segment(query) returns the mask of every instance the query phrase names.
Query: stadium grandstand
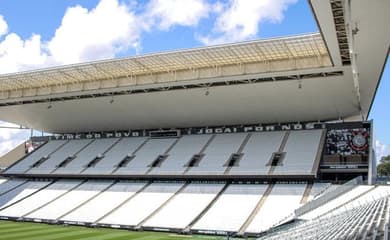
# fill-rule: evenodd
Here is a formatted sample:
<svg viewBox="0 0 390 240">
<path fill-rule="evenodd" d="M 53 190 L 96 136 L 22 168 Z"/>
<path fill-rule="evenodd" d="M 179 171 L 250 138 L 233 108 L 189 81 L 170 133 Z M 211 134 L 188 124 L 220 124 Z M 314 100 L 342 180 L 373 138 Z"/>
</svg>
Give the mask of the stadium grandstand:
<svg viewBox="0 0 390 240">
<path fill-rule="evenodd" d="M 29 139 L 36 148 L 3 170 L 0 188 L 0 219 L 18 221 L 127 229 L 137 231 L 159 231 L 186 234 L 224 235 L 265 239 L 387 239 L 389 223 L 389 201 L 390 187 L 375 184 L 376 176 L 373 123 L 368 117 L 389 51 L 390 31 L 388 27 L 390 2 L 385 0 L 369 1 L 309 0 L 320 32 L 308 34 L 237 43 L 78 64 L 10 74 L 0 75 L 0 120 L 53 134 Z"/>
</svg>

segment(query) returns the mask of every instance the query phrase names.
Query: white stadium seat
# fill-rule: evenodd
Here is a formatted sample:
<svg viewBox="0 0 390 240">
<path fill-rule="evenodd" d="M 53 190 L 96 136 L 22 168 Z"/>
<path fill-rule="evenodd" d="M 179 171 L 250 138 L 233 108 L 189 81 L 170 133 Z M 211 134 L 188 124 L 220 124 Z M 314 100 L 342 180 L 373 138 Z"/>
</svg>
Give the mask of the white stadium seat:
<svg viewBox="0 0 390 240">
<path fill-rule="evenodd" d="M 252 133 L 250 138 L 248 142 L 243 150 L 243 156 L 239 162 L 238 166 L 233 166 L 229 172 L 230 175 L 267 175 L 271 166 L 267 165 L 271 159 L 273 153 L 278 151 L 283 139 L 285 132 L 279 131 L 277 132 L 270 132 Z"/>
<path fill-rule="evenodd" d="M 111 185 L 113 181 L 89 181 L 82 184 L 75 189 L 67 193 L 54 201 L 35 211 L 25 216 L 25 217 L 29 218 L 38 219 L 52 220 L 56 220 L 66 214 L 78 207 L 82 204 L 101 192 L 103 190 Z"/>
<path fill-rule="evenodd" d="M 41 148 L 13 166 L 7 171 L 32 174 L 44 174 L 123 175 L 226 175 L 314 175 L 315 165 L 323 130 L 301 130 L 299 131 L 290 131 L 284 146 L 283 141 L 286 135 L 286 131 L 222 134 L 184 135 L 179 138 L 155 138 L 139 137 L 113 138 L 90 140 L 71 140 L 67 142 L 60 140 L 51 141 Z M 280 151 L 284 154 L 280 164 L 274 166 L 270 164 L 274 154 Z M 48 157 L 39 164 L 32 166 L 44 157 Z M 199 161 L 190 164 L 194 157 L 198 157 Z M 230 163 L 233 157 L 237 158 L 236 162 Z"/>
<path fill-rule="evenodd" d="M 216 135 L 212 142 L 208 146 L 204 152 L 204 156 L 200 161 L 198 166 L 191 167 L 186 174 L 189 175 L 223 175 L 227 167 L 227 163 L 229 159 L 232 154 L 237 152 L 244 140 L 248 133 L 237 133 L 235 134 L 222 134 Z"/>
<path fill-rule="evenodd" d="M 308 174 L 313 174 L 314 176 L 313 169 L 314 165 L 319 149 L 320 145 L 320 141 L 323 130 L 303 130 L 299 131 L 291 131 L 289 135 L 285 146 L 283 150 L 286 153 L 281 166 L 276 166 L 273 174 L 293 174 L 297 175 Z"/>
<path fill-rule="evenodd" d="M 84 139 L 82 140 L 72 140 L 68 142 L 64 145 L 57 151 L 52 154 L 49 159 L 37 167 L 33 168 L 32 168 L 26 173 L 33 173 L 48 174 L 57 169 L 59 164 L 66 160 L 69 157 L 76 155 L 78 151 L 79 151 L 92 142 L 92 140 Z"/>
<path fill-rule="evenodd" d="M 7 169 L 6 173 L 23 173 L 32 168 L 34 164 L 41 160 L 43 158 L 50 157 L 52 153 L 67 142 L 68 141 L 62 140 L 53 140 L 48 142 L 34 151 L 18 162 L 14 165 Z"/>
<path fill-rule="evenodd" d="M 125 175 L 130 174 L 141 175 L 145 174 L 151 168 L 150 166 L 156 159 L 160 155 L 164 154 L 169 148 L 178 139 L 174 138 L 169 138 L 167 139 L 149 139 L 144 146 L 135 153 L 135 157 L 124 167 L 119 168 L 114 174 L 121 175 Z"/>
<path fill-rule="evenodd" d="M 302 219 L 312 219 L 322 215 L 341 206 L 355 198 L 361 195 L 374 188 L 374 186 L 361 185 L 354 188 L 348 192 L 342 195 L 311 211 L 299 217 Z"/>
<path fill-rule="evenodd" d="M 26 180 L 18 179 L 14 179 L 16 180 L 7 180 L 1 183 L 0 186 L 0 195 L 2 195 L 7 192 L 17 187 L 22 184 L 26 183 Z"/>
<path fill-rule="evenodd" d="M 16 34 L 0 34 L 0 131 L 5 131 L 6 137 L 0 136 L 0 153 L 9 149 L 8 132 L 32 133 L 28 140 L 0 157 L 0 239 L 50 240 L 55 239 L 106 240 L 136 238 L 140 240 L 157 239 L 182 239 L 337 240 L 390 240 L 390 176 L 381 176 L 380 161 L 376 147 L 373 115 L 386 118 L 389 107 L 372 108 L 378 88 L 387 76 L 390 36 L 390 0 L 218 1 L 174 1 L 165 9 L 158 8 L 155 17 L 140 18 L 155 1 L 76 1 L 102 3 L 87 10 L 80 7 L 66 21 L 78 24 L 77 13 L 104 13 L 105 19 L 87 18 L 88 26 L 79 21 L 80 29 L 102 24 L 98 37 L 92 36 L 87 30 L 76 35 L 70 42 L 58 41 L 62 51 L 74 55 L 73 42 L 95 40 L 84 49 L 83 56 L 108 57 L 134 51 L 133 40 L 148 31 L 147 45 L 155 47 L 148 41 L 168 28 L 164 19 L 172 20 L 169 25 L 196 25 L 198 19 L 187 18 L 197 10 L 211 7 L 211 2 L 222 2 L 212 6 L 215 11 L 205 15 L 196 31 L 201 36 L 212 36 L 214 40 L 256 38 L 258 24 L 250 24 L 253 17 L 259 20 L 265 12 L 279 20 L 285 15 L 292 20 L 278 24 L 292 33 L 297 30 L 318 28 L 318 32 L 179 50 L 57 66 L 68 59 L 42 58 L 53 66 L 43 69 L 7 73 L 8 62 L 3 60 L 10 46 L 1 43 Z M 175 34 L 183 34 L 175 39 L 164 39 L 160 49 L 167 42 L 185 46 L 189 31 L 196 29 L 186 26 L 173 29 Z M 42 66 L 39 58 L 35 58 L 15 70 Z M 45 224 L 79 225 L 89 229 L 71 227 L 47 229 Z M 312 21 L 298 28 L 289 27 L 306 20 L 309 10 Z M 52 47 L 44 44 L 34 50 L 51 53 Z M 17 228 L 19 221 L 43 223 L 36 227 L 30 224 Z M 100 231 L 92 232 L 92 228 L 123 229 L 116 232 Z M 128 17 L 108 16 L 109 8 Z M 177 14 L 159 15 L 173 8 L 182 10 Z M 111 24 L 110 17 L 118 17 L 120 25 Z M 24 55 L 17 52 L 18 63 L 23 63 Z M 144 231 L 137 236 L 123 230 Z M 161 236 L 147 231 L 164 232 Z M 187 17 L 184 23 L 177 17 Z M 127 24 L 126 19 L 139 25 Z M 133 29 L 146 30 L 141 34 Z M 154 25 L 149 30 L 144 25 Z M 246 27 L 236 21 L 244 21 Z"/>
<path fill-rule="evenodd" d="M 120 139 L 111 138 L 107 138 L 105 139 L 97 139 L 92 142 L 80 152 L 77 154 L 75 158 L 66 165 L 63 167 L 58 168 L 55 172 L 55 173 L 62 174 L 75 174 L 79 173 L 85 169 L 86 167 L 87 169 L 87 164 L 93 160 L 99 155 L 103 155 L 105 151 L 117 141 Z"/>
<path fill-rule="evenodd" d="M 185 187 L 183 191 L 179 193 L 165 206 L 155 215 L 143 224 L 143 226 L 148 227 L 166 228 L 179 229 L 183 229 L 187 227 L 210 203 L 223 188 L 224 184 L 215 184 L 211 183 L 207 184 L 197 183 L 193 183 Z"/>
<path fill-rule="evenodd" d="M 338 212 L 332 211 L 325 215 L 311 220 L 293 222 L 277 228 L 275 230 L 263 235 L 259 240 L 275 240 L 284 239 L 289 240 L 298 239 L 302 240 L 321 239 L 385 239 L 382 226 L 388 221 L 383 218 L 383 213 L 388 210 L 389 199 L 386 197 L 357 205 L 349 208 L 344 208 Z"/>
<path fill-rule="evenodd" d="M 104 158 L 99 161 L 95 166 L 87 168 L 82 174 L 109 174 L 113 172 L 117 167 L 117 166 L 126 156 L 131 155 L 144 143 L 147 138 L 141 137 L 131 137 L 127 138 L 121 138 L 120 141 L 115 144 L 109 151 L 104 154 Z"/>
<path fill-rule="evenodd" d="M 85 204 L 74 211 L 63 217 L 60 220 L 68 221 L 93 223 L 117 207 L 127 199 L 131 197 L 147 183 L 141 182 L 125 182 L 119 182 L 115 184 L 105 191 L 100 194 L 95 198 Z"/>
<path fill-rule="evenodd" d="M 185 171 L 187 167 L 185 166 L 190 160 L 194 154 L 198 154 L 207 143 L 213 135 L 186 135 L 182 136 L 178 143 L 169 151 L 167 159 L 158 167 L 153 168 L 149 174 L 154 175 L 152 174 L 161 175 L 170 175 L 181 174 Z"/>
<path fill-rule="evenodd" d="M 266 184 L 249 184 L 245 185 L 239 184 L 231 184 L 225 191 L 203 217 L 198 220 L 192 228 L 195 230 L 237 232 L 241 228 L 262 197 L 268 187 Z"/>
<path fill-rule="evenodd" d="M 60 180 L 51 185 L 46 188 L 23 200 L 1 211 L 0 212 L 0 216 L 17 217 L 21 217 L 39 208 L 44 206 L 72 189 L 81 183 L 77 180 Z"/>
<path fill-rule="evenodd" d="M 151 214 L 158 209 L 184 185 L 183 183 L 153 183 L 141 192 L 139 193 L 123 205 L 106 217 L 99 221 L 99 223 L 108 224 L 117 224 L 131 226 L 136 226 L 144 220 Z"/>
<path fill-rule="evenodd" d="M 5 193 L 1 195 L 0 196 L 0 210 L 4 209 L 9 206 L 33 194 L 46 186 L 52 182 L 49 181 L 29 181 L 24 184 L 22 184 Z"/>
<path fill-rule="evenodd" d="M 303 196 L 307 184 L 275 184 L 272 189 L 270 194 L 265 201 L 260 210 L 245 231 L 254 233 L 263 231 L 268 229 L 294 212 L 294 210 L 300 206 L 300 202 Z"/>
</svg>

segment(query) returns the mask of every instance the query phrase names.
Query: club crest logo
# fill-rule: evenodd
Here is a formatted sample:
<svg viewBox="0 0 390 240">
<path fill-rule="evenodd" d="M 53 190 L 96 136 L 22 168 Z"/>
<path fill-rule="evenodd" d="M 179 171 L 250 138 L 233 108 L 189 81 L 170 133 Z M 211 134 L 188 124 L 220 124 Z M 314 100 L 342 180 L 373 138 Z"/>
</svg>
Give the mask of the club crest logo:
<svg viewBox="0 0 390 240">
<path fill-rule="evenodd" d="M 367 141 L 368 136 L 368 132 L 361 133 L 363 132 L 359 131 L 353 131 L 352 133 L 351 146 L 354 150 L 359 151 L 365 150 L 368 146 L 368 139 Z"/>
</svg>

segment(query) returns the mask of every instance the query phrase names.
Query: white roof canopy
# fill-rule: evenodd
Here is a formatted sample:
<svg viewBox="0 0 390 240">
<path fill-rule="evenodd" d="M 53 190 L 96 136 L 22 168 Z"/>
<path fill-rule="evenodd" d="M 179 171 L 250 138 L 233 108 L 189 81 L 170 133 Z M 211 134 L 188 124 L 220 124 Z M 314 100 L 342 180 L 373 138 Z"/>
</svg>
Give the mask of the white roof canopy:
<svg viewBox="0 0 390 240">
<path fill-rule="evenodd" d="M 174 72 L 184 70 L 191 70 L 211 67 L 261 62 L 267 62 L 288 59 L 290 60 L 308 57 L 318 57 L 327 56 L 327 50 L 322 38 L 319 33 L 306 35 L 254 41 L 193 49 L 162 53 L 138 56 L 128 58 L 99 61 L 45 69 L 11 74 L 0 75 L 0 92 L 36 88 L 97 81 L 104 79 L 130 78 L 135 76 Z"/>
</svg>

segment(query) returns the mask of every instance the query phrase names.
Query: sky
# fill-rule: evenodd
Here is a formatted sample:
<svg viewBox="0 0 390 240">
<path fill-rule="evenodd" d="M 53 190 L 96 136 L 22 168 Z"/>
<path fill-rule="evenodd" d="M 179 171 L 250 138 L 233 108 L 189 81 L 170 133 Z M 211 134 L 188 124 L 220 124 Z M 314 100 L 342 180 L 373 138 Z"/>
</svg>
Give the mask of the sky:
<svg viewBox="0 0 390 240">
<path fill-rule="evenodd" d="M 0 0 L 0 74 L 53 66 L 157 52 L 225 43 L 306 33 L 319 32 L 316 23 L 306 0 L 178 0 L 146 0 L 142 1 L 122 0 L 39 0 L 32 1 L 20 0 Z M 390 154 L 390 127 L 388 123 L 390 116 L 389 105 L 390 93 L 390 64 L 387 63 L 370 116 L 375 125 L 377 158 Z M 30 131 L 26 130 L 0 129 L 0 156 L 28 138 Z M 0 122 L 0 126 L 14 126 L 9 123 Z"/>
</svg>

